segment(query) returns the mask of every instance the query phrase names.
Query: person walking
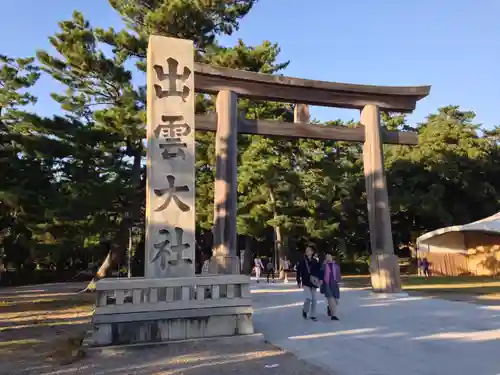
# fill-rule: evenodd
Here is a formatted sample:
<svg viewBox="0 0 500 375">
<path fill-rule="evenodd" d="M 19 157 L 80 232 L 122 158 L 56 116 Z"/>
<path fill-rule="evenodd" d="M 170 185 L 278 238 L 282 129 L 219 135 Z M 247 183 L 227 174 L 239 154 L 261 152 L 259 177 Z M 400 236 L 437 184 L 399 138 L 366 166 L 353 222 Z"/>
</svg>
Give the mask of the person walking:
<svg viewBox="0 0 500 375">
<path fill-rule="evenodd" d="M 284 283 L 288 283 L 288 274 L 290 270 L 290 262 L 285 256 L 284 262 L 283 260 L 283 265 L 284 279 Z"/>
<path fill-rule="evenodd" d="M 321 293 L 324 294 L 327 301 L 327 315 L 330 316 L 331 320 L 340 320 L 337 316 L 337 308 L 340 296 L 339 283 L 341 279 L 340 267 L 333 258 L 332 252 L 327 252 L 325 256 L 325 260 L 323 266 L 321 274 L 323 282 L 321 286 Z"/>
<path fill-rule="evenodd" d="M 424 257 L 421 262 L 423 274 L 425 277 L 429 277 L 430 276 L 429 267 L 430 269 L 430 264 L 427 258 L 425 257 Z"/>
<path fill-rule="evenodd" d="M 209 274 L 210 264 L 210 258 L 207 254 L 202 252 L 202 256 L 201 256 L 203 263 L 202 262 L 201 273 L 203 275 L 207 275 Z"/>
<path fill-rule="evenodd" d="M 259 283 L 261 273 L 264 268 L 264 267 L 260 258 L 256 256 L 254 259 L 254 270 L 256 278 L 257 283 Z"/>
<path fill-rule="evenodd" d="M 266 266 L 266 275 L 267 283 L 271 282 L 270 281 L 270 278 L 272 278 L 272 282 L 274 283 L 275 276 L 274 267 L 273 261 L 272 258 L 268 258 Z"/>
<path fill-rule="evenodd" d="M 297 267 L 297 284 L 299 287 L 303 286 L 304 296 L 304 302 L 302 312 L 302 317 L 307 320 L 308 314 L 311 320 L 316 321 L 316 305 L 317 301 L 316 296 L 317 289 L 322 283 L 320 278 L 321 268 L 318 261 L 313 257 L 314 251 L 312 247 L 308 246 L 305 251 L 304 258 L 299 263 Z"/>
</svg>

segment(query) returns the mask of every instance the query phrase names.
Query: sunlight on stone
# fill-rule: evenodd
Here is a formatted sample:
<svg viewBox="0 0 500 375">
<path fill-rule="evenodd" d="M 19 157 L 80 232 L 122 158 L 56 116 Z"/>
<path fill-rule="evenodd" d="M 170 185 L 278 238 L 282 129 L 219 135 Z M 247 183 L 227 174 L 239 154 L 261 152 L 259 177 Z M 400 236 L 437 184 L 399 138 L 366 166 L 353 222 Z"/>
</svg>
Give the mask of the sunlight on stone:
<svg viewBox="0 0 500 375">
<path fill-rule="evenodd" d="M 500 339 L 500 329 L 493 330 L 470 332 L 452 332 L 440 333 L 424 336 L 413 338 L 413 340 L 453 340 L 469 342 L 476 342 L 498 340 Z"/>
<path fill-rule="evenodd" d="M 273 293 L 294 293 L 301 292 L 301 290 L 297 288 L 293 288 L 295 289 L 255 289 L 250 292 L 253 294 Z"/>
<path fill-rule="evenodd" d="M 314 339 L 328 337 L 346 335 L 354 335 L 366 333 L 376 332 L 379 328 L 363 328 L 361 329 L 356 329 L 340 331 L 333 332 L 329 332 L 314 334 L 288 337 L 288 339 L 293 340 L 301 340 Z"/>
</svg>

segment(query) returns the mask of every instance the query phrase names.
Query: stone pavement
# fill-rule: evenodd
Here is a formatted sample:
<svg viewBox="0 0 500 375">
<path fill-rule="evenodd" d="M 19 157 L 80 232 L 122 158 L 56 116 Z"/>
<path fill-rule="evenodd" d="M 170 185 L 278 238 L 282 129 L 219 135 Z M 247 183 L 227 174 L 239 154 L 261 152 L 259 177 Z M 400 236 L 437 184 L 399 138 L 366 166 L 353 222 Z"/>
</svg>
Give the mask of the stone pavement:
<svg viewBox="0 0 500 375">
<path fill-rule="evenodd" d="M 302 293 L 294 284 L 266 284 L 261 282 L 252 286 L 252 297 L 254 301 L 254 326 L 271 343 L 325 369 L 340 375 L 433 375 L 437 374 L 452 375 L 500 375 L 500 306 L 482 306 L 461 302 L 455 302 L 423 297 L 394 297 L 384 298 L 376 297 L 366 290 L 343 290 L 339 307 L 340 322 L 327 320 L 324 300 L 318 305 L 318 322 L 303 319 L 300 312 Z"/>
</svg>

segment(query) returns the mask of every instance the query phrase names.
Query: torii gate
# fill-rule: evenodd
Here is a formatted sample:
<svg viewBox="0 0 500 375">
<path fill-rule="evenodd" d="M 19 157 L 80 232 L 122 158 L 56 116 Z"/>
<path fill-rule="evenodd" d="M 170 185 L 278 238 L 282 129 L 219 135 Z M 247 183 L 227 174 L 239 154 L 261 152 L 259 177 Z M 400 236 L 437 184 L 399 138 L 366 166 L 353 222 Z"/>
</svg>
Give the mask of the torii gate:
<svg viewBox="0 0 500 375">
<path fill-rule="evenodd" d="M 218 273 L 239 273 L 239 260 L 237 256 L 237 234 L 236 230 L 237 200 L 237 133 L 255 134 L 281 137 L 364 142 L 363 155 L 372 256 L 371 267 L 371 278 L 374 291 L 391 293 L 401 291 L 398 258 L 394 255 L 388 196 L 384 169 L 382 143 L 413 145 L 419 144 L 417 134 L 412 132 L 390 132 L 381 128 L 380 111 L 411 113 L 415 108 L 416 102 L 429 94 L 431 86 L 405 87 L 372 86 L 319 81 L 256 73 L 193 63 L 193 45 L 191 41 L 151 36 L 149 45 L 148 60 L 162 62 L 164 66 L 148 64 L 148 85 L 154 86 L 156 98 L 175 96 L 191 102 L 182 104 L 184 117 L 190 125 L 178 123 L 175 137 L 183 132 L 180 126 L 187 126 L 186 135 L 193 129 L 194 103 L 190 91 L 193 87 L 190 75 L 194 71 L 194 92 L 216 94 L 216 116 L 204 115 L 195 117 L 195 129 L 199 131 L 216 131 L 216 175 L 214 205 L 214 264 Z M 295 123 L 264 120 L 249 120 L 238 117 L 237 97 L 297 104 L 295 108 Z M 309 124 L 309 105 L 335 107 L 361 110 L 361 128 L 353 128 Z M 148 105 L 148 139 L 152 138 L 154 124 L 160 110 Z M 169 91 L 154 82 L 166 82 L 168 77 Z M 159 55 L 155 56 L 156 51 L 165 57 L 165 52 L 177 57 L 165 59 Z M 148 174 L 155 161 L 148 157 Z M 194 151 L 194 138 L 190 139 L 188 149 Z M 148 101 L 153 99 L 153 90 L 148 90 Z M 194 225 L 194 215 L 190 218 L 190 226 Z M 188 197 L 194 204 L 194 193 Z M 148 250 L 154 242 L 147 241 Z M 165 128 L 175 126 L 171 121 Z M 153 195 L 148 187 L 148 198 Z M 175 187 L 169 179 L 170 189 Z M 177 87 L 180 80 L 182 88 Z M 158 189 L 153 192 L 159 196 Z M 189 175 L 194 177 L 194 170 Z M 163 71 L 168 66 L 168 72 Z"/>
</svg>

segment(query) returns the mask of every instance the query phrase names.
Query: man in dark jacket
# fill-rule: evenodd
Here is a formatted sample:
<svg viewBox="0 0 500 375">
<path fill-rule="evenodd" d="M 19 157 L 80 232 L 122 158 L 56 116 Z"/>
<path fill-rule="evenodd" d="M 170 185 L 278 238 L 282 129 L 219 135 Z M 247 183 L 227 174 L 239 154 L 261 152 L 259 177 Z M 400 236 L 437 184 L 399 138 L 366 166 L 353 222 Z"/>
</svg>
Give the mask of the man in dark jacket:
<svg viewBox="0 0 500 375">
<path fill-rule="evenodd" d="M 320 263 L 313 257 L 314 251 L 312 247 L 308 246 L 305 251 L 305 256 L 299 263 L 297 267 L 297 283 L 299 287 L 303 287 L 305 298 L 302 313 L 304 319 L 306 319 L 310 310 L 310 319 L 316 322 L 316 295 L 317 289 L 320 285 Z"/>
</svg>

